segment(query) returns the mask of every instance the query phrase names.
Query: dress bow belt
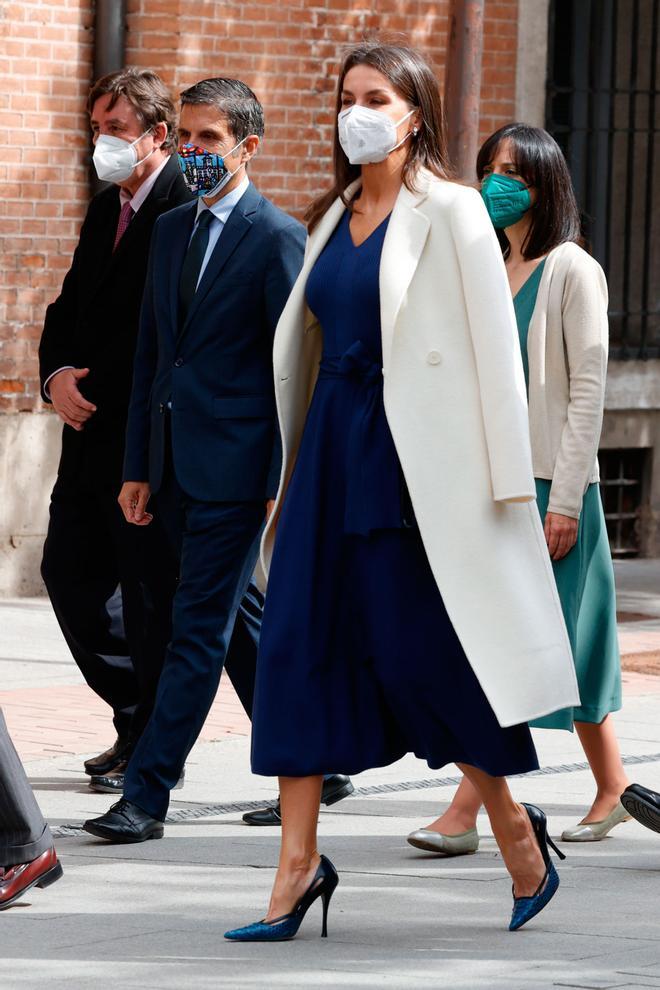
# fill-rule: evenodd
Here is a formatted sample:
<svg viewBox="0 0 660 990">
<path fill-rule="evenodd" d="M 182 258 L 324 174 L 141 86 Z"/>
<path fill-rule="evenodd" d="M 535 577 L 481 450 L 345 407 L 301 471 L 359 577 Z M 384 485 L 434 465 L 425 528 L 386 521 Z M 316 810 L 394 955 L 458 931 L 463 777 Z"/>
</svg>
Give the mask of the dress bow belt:
<svg viewBox="0 0 660 990">
<path fill-rule="evenodd" d="M 345 399 L 351 404 L 348 434 L 346 442 L 346 498 L 344 522 L 344 533 L 366 535 L 377 529 L 400 528 L 402 524 L 401 474 L 398 459 L 384 410 L 382 365 L 376 361 L 362 342 L 358 340 L 341 356 L 323 356 L 319 371 L 319 379 L 344 379 L 351 387 Z"/>
</svg>

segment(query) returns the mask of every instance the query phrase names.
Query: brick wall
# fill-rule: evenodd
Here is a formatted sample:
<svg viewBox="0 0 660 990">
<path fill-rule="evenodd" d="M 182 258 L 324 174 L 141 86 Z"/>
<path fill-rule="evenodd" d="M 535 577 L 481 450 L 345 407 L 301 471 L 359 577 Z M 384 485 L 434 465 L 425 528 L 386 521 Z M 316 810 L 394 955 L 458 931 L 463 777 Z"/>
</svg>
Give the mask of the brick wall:
<svg viewBox="0 0 660 990">
<path fill-rule="evenodd" d="M 1 124 L 0 179 L 0 220 L 2 232 L 2 251 L 0 263 L 0 412 L 27 411 L 41 407 L 36 371 L 36 357 L 45 306 L 53 298 L 69 265 L 88 197 L 87 149 L 89 128 L 83 109 L 92 70 L 92 0 L 49 0 L 45 2 L 0 2 L 0 120 Z"/>
<path fill-rule="evenodd" d="M 401 34 L 427 53 L 442 80 L 448 16 L 448 0 L 317 0 L 253 0 L 247 3 L 222 0 L 128 0 L 127 62 L 157 69 L 175 92 L 208 75 L 238 76 L 252 86 L 266 109 L 266 142 L 252 172 L 264 192 L 285 209 L 298 213 L 328 180 L 334 85 L 341 48 L 373 32 Z M 3 134 L 0 173 L 0 209 L 5 239 L 0 277 L 0 412 L 42 410 L 36 376 L 36 354 L 45 305 L 56 295 L 70 260 L 88 196 L 89 141 L 84 102 L 92 71 L 93 0 L 46 0 L 16 3 L 0 1 L 0 25 L 4 38 L 0 58 Z M 518 0 L 486 0 L 482 133 L 486 134 L 513 117 Z"/>
</svg>

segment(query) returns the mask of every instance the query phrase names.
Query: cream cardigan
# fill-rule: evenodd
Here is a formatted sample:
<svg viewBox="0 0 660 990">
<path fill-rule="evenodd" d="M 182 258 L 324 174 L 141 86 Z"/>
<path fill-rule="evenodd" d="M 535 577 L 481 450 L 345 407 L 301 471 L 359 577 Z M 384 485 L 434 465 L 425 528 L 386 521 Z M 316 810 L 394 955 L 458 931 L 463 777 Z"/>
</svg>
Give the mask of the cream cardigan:
<svg viewBox="0 0 660 990">
<path fill-rule="evenodd" d="M 576 518 L 580 515 L 583 496 L 589 484 L 599 480 L 597 454 L 602 425 L 608 350 L 607 282 L 600 265 L 575 243 L 564 243 L 551 251 L 546 260 L 530 325 L 527 345 L 529 365 L 529 415 L 534 477 L 552 481 L 548 510 Z"/>
</svg>

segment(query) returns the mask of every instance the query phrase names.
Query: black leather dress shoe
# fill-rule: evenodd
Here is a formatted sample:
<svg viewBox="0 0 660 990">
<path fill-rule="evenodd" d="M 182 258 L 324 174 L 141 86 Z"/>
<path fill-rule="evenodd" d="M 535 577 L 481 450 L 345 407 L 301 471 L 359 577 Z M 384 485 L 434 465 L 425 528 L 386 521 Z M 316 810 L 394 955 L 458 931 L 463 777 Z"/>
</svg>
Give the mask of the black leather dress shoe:
<svg viewBox="0 0 660 990">
<path fill-rule="evenodd" d="M 158 839 L 163 837 L 164 831 L 163 823 L 151 817 L 136 805 L 123 798 L 110 808 L 108 812 L 98 818 L 89 820 L 84 823 L 83 829 L 93 835 L 107 840 L 114 843 L 131 843 L 140 842 L 150 839 Z"/>
<path fill-rule="evenodd" d="M 353 793 L 354 788 L 349 777 L 344 775 L 333 775 L 324 780 L 321 799 L 321 803 L 327 806 L 334 804 Z M 244 823 L 253 826 L 281 826 L 281 812 L 279 798 L 277 803 L 272 806 L 246 813 L 241 817 Z"/>
<path fill-rule="evenodd" d="M 95 775 L 91 777 L 89 784 L 90 790 L 102 793 L 122 793 L 124 788 L 125 773 L 128 766 L 128 762 L 121 762 L 115 770 L 103 775 Z M 174 790 L 183 788 L 185 779 L 185 769 L 174 788 Z"/>
<path fill-rule="evenodd" d="M 654 831 L 660 833 L 660 794 L 637 784 L 631 784 L 622 794 L 620 800 L 627 812 L 641 824 Z"/>
<path fill-rule="evenodd" d="M 135 745 L 135 740 L 128 736 L 118 736 L 113 746 L 101 754 L 84 762 L 85 773 L 91 776 L 96 775 L 102 775 L 110 772 L 114 770 L 123 762 L 127 762 Z"/>
</svg>

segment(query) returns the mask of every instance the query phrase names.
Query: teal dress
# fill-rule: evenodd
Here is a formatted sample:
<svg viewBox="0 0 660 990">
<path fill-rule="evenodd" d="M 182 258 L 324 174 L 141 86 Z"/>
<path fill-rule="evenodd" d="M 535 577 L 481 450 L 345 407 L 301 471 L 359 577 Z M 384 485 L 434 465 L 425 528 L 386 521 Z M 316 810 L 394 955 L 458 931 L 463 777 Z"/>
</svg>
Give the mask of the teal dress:
<svg viewBox="0 0 660 990">
<path fill-rule="evenodd" d="M 572 729 L 574 721 L 600 723 L 608 713 L 621 708 L 621 669 L 617 634 L 615 584 L 605 521 L 598 484 L 593 482 L 586 491 L 579 521 L 577 542 L 565 557 L 552 563 L 558 591 L 575 661 L 581 703 L 579 707 L 564 709 L 529 723 L 535 727 Z M 527 337 L 545 262 L 543 260 L 513 298 L 526 381 L 529 387 Z M 547 512 L 552 481 L 536 478 L 538 508 L 543 521 Z"/>
</svg>

